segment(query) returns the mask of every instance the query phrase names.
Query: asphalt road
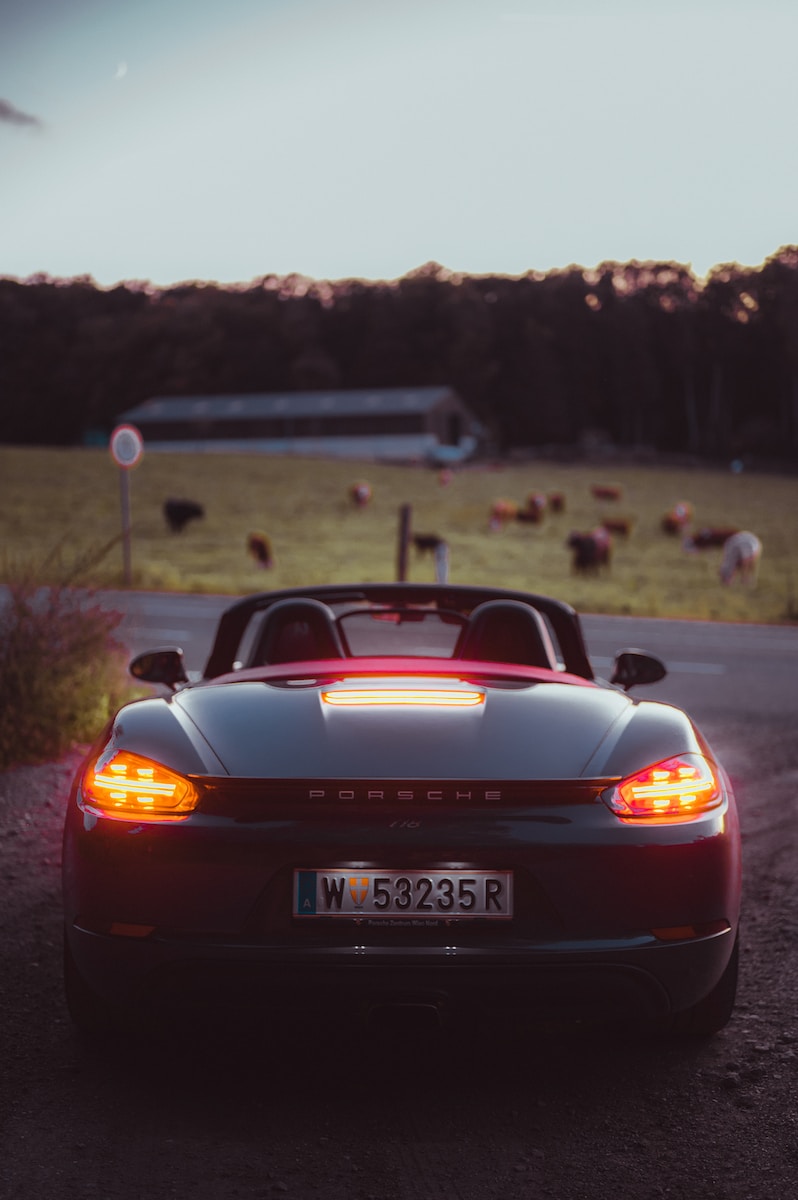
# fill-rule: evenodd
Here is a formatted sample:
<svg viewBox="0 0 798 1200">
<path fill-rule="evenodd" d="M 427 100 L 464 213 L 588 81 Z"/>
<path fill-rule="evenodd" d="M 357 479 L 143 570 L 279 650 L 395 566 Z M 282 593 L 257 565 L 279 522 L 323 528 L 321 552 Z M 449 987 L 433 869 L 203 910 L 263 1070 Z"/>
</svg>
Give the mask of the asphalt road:
<svg viewBox="0 0 798 1200">
<path fill-rule="evenodd" d="M 59 853 L 64 799 L 74 761 L 0 774 L 0 1002 L 0 1198 L 127 1200 L 230 1200 L 241 1197 L 321 1197 L 325 1200 L 535 1200 L 542 1196 L 562 1200 L 773 1200 L 798 1195 L 798 740 L 795 733 L 798 630 L 591 617 L 585 619 L 590 653 L 602 674 L 616 648 L 638 644 L 669 662 L 669 679 L 645 692 L 687 705 L 724 759 L 738 794 L 743 829 L 745 877 L 742 966 L 738 1008 L 727 1030 L 705 1043 L 635 1036 L 619 1032 L 502 1028 L 428 1034 L 380 1035 L 319 1020 L 308 1026 L 229 1026 L 197 1033 L 190 1028 L 191 996 L 160 1016 L 147 1035 L 88 1046 L 75 1035 L 63 1008 L 60 977 Z M 205 597 L 133 596 L 125 623 L 132 650 L 175 641 L 184 643 L 191 669 L 200 669 L 207 651 L 208 622 L 226 601 Z"/>
<path fill-rule="evenodd" d="M 630 646 L 645 649 L 662 658 L 669 670 L 664 682 L 645 688 L 645 695 L 685 707 L 699 722 L 723 713 L 732 714 L 751 710 L 761 715 L 782 713 L 791 706 L 798 709 L 798 627 L 764 626 L 588 615 L 582 618 L 589 654 L 597 675 L 608 676 L 616 651 Z M 104 598 L 105 603 L 125 613 L 122 629 L 133 654 L 162 645 L 180 645 L 184 650 L 189 671 L 201 672 L 208 657 L 215 624 L 231 597 L 150 593 L 115 593 Z"/>
</svg>

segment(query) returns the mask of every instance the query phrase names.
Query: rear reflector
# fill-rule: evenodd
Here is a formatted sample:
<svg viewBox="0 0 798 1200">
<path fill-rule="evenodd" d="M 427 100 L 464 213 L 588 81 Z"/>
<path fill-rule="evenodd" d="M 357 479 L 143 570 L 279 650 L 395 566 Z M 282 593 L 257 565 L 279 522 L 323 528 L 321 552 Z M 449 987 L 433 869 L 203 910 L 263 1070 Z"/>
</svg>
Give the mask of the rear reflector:
<svg viewBox="0 0 798 1200">
<path fill-rule="evenodd" d="M 652 929 L 650 932 L 660 941 L 680 941 L 712 936 L 730 932 L 731 926 L 725 918 L 711 922 L 706 922 L 699 925 L 685 925 Z"/>
<path fill-rule="evenodd" d="M 146 938 L 154 931 L 155 927 L 150 925 L 143 925 L 121 922 L 112 922 L 109 928 L 110 935 L 132 938 Z"/>
</svg>

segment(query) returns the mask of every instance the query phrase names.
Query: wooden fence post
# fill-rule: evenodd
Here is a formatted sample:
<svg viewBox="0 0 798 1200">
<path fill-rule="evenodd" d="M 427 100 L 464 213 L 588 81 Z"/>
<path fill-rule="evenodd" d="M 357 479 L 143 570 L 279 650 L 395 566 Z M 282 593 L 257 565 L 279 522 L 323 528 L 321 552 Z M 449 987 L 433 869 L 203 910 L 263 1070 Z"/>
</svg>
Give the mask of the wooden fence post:
<svg viewBox="0 0 798 1200">
<path fill-rule="evenodd" d="M 397 580 L 401 582 L 406 581 L 407 573 L 408 551 L 410 536 L 412 506 L 405 504 L 400 507 L 399 516 L 399 528 L 397 570 Z"/>
</svg>

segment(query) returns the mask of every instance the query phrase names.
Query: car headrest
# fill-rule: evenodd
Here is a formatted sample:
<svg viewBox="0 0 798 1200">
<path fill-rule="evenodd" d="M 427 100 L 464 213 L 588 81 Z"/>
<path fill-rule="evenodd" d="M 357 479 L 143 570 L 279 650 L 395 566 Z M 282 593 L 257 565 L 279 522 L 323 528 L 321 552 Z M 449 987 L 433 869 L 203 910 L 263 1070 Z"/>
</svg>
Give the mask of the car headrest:
<svg viewBox="0 0 798 1200">
<path fill-rule="evenodd" d="M 251 656 L 250 665 L 259 665 L 341 658 L 345 657 L 332 610 L 321 602 L 310 598 L 281 600 L 266 611 L 257 643 Z"/>
<path fill-rule="evenodd" d="M 455 651 L 455 657 L 477 661 L 504 662 L 556 670 L 557 666 L 555 650 L 544 619 L 538 611 L 521 602 L 512 600 L 495 600 L 482 603 L 473 610 Z"/>
</svg>

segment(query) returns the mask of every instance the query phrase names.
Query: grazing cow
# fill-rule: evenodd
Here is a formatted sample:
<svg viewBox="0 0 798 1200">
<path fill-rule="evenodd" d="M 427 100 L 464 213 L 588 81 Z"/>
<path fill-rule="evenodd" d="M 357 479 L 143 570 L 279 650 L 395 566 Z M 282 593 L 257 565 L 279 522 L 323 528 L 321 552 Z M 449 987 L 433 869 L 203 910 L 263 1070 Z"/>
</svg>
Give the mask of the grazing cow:
<svg viewBox="0 0 798 1200">
<path fill-rule="evenodd" d="M 550 492 L 547 498 L 549 510 L 554 513 L 561 513 L 565 511 L 566 502 L 564 493 L 559 492 Z"/>
<path fill-rule="evenodd" d="M 362 508 L 368 505 L 372 498 L 372 490 L 370 484 L 365 481 L 360 481 L 350 486 L 348 494 L 350 498 L 357 508 Z"/>
<path fill-rule="evenodd" d="M 434 534 L 416 534 L 411 538 L 419 555 L 429 553 L 433 556 L 437 583 L 442 584 L 448 583 L 449 560 L 449 545 L 445 539 Z"/>
<path fill-rule="evenodd" d="M 566 544 L 572 551 L 572 568 L 575 573 L 595 574 L 603 567 L 609 569 L 612 547 L 612 538 L 609 532 L 603 527 L 599 527 L 589 532 L 571 532 Z"/>
<path fill-rule="evenodd" d="M 618 535 L 625 538 L 630 535 L 634 526 L 634 519 L 626 517 L 604 518 L 601 523 L 602 527 L 610 533 Z"/>
<path fill-rule="evenodd" d="M 661 520 L 661 527 L 664 532 L 670 535 L 676 535 L 683 531 L 687 524 L 691 523 L 693 516 L 693 508 L 689 502 L 683 501 L 676 504 L 664 514 Z"/>
<path fill-rule="evenodd" d="M 258 532 L 252 532 L 248 535 L 247 542 L 247 549 L 250 554 L 255 560 L 257 566 L 264 569 L 267 569 L 274 565 L 274 558 L 270 542 L 268 538 L 265 534 Z"/>
<path fill-rule="evenodd" d="M 516 519 L 524 522 L 537 524 L 540 523 L 546 511 L 547 505 L 547 498 L 544 493 L 536 492 L 532 492 L 527 497 L 526 503 L 525 507 L 518 510 L 516 514 Z"/>
<path fill-rule="evenodd" d="M 591 493 L 595 499 L 610 501 L 616 501 L 621 499 L 624 491 L 620 485 L 605 485 L 595 484 L 591 486 Z"/>
<path fill-rule="evenodd" d="M 419 555 L 429 552 L 433 554 L 443 545 L 447 545 L 444 539 L 435 534 L 413 534 L 412 539 L 413 543 Z"/>
<path fill-rule="evenodd" d="M 507 522 L 516 518 L 519 506 L 515 502 L 504 499 L 496 499 L 491 506 L 489 518 L 489 530 L 494 531 L 502 529 Z"/>
<path fill-rule="evenodd" d="M 738 574 L 743 583 L 755 585 L 762 551 L 762 544 L 759 538 L 749 531 L 741 531 L 732 535 L 724 544 L 720 572 L 721 582 L 729 585 Z"/>
<path fill-rule="evenodd" d="M 169 498 L 164 502 L 163 513 L 168 526 L 173 533 L 180 533 L 191 520 L 203 518 L 205 514 L 204 509 L 199 503 L 185 499 Z"/>
<path fill-rule="evenodd" d="M 704 527 L 699 529 L 693 534 L 686 537 L 681 545 L 687 551 L 697 551 L 710 548 L 722 547 L 734 535 L 740 531 L 735 527 L 722 528 Z"/>
</svg>

